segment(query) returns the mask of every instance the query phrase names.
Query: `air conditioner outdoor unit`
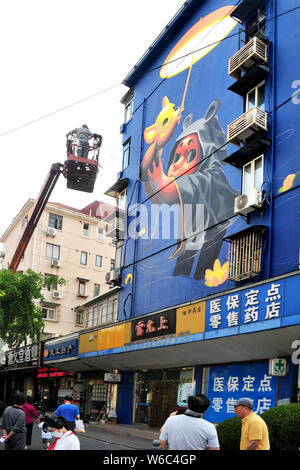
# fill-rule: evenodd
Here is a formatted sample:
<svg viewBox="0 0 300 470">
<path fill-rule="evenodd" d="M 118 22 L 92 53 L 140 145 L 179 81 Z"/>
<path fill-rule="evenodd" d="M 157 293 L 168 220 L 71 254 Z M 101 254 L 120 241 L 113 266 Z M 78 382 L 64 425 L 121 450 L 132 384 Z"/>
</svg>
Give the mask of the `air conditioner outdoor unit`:
<svg viewBox="0 0 300 470">
<path fill-rule="evenodd" d="M 51 259 L 51 266 L 57 267 L 61 267 L 61 261 L 57 259 Z"/>
<path fill-rule="evenodd" d="M 57 233 L 56 229 L 51 227 L 48 227 L 46 232 L 48 237 L 49 236 L 55 237 Z"/>
<path fill-rule="evenodd" d="M 119 279 L 119 275 L 117 270 L 113 270 L 107 273 L 106 272 L 105 278 L 105 282 L 108 284 L 112 284 L 118 281 Z"/>
<path fill-rule="evenodd" d="M 235 214 L 247 214 L 257 208 L 261 207 L 262 203 L 262 192 L 255 189 L 254 188 L 251 192 L 243 194 L 235 198 L 235 205 L 234 210 Z"/>
<path fill-rule="evenodd" d="M 52 297 L 56 299 L 61 299 L 62 297 L 60 293 L 58 292 L 60 291 L 52 291 Z"/>
</svg>

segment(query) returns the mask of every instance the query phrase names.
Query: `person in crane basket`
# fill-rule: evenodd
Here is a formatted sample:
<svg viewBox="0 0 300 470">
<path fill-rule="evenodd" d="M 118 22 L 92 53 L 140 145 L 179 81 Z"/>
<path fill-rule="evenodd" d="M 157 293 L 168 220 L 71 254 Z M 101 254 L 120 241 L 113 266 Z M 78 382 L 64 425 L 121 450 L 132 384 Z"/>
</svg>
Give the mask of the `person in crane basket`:
<svg viewBox="0 0 300 470">
<path fill-rule="evenodd" d="M 75 144 L 76 142 L 77 150 L 77 156 L 83 158 L 88 158 L 90 146 L 89 148 L 89 139 L 93 137 L 94 135 L 89 129 L 87 125 L 83 124 L 82 126 L 71 131 L 66 134 L 67 138 L 71 135 L 75 135 L 76 137 Z M 72 143 L 68 138 L 67 143 L 67 148 L 68 154 L 73 153 L 72 150 Z"/>
</svg>

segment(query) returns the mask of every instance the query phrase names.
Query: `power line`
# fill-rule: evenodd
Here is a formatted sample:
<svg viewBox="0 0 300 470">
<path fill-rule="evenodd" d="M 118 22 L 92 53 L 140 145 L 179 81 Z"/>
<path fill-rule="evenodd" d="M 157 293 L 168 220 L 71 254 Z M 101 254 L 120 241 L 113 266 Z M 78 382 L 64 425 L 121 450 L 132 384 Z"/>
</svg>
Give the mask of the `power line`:
<svg viewBox="0 0 300 470">
<path fill-rule="evenodd" d="M 31 121 L 25 123 L 17 127 L 0 134 L 0 138 L 17 131 L 23 128 L 45 119 L 88 100 L 92 99 L 113 89 L 123 85 L 121 81 L 120 83 L 111 86 L 101 90 L 91 95 L 76 101 L 51 112 L 41 116 Z M 183 59 L 202 50 L 213 46 L 239 35 L 241 32 L 245 32 L 245 30 L 241 30 L 237 33 L 234 33 L 225 37 L 221 40 L 217 41 L 186 54 L 176 59 L 171 60 L 164 64 L 159 65 L 153 68 L 143 72 L 137 75 L 138 78 L 142 76 L 152 72 L 160 68 L 164 65 L 168 65 L 172 63 Z M 266 19 L 265 22 L 273 21 L 273 20 L 300 9 L 300 5 L 279 14 L 269 19 Z M 156 86 L 144 101 L 148 99 L 159 87 L 168 77 L 166 77 Z M 142 103 L 133 111 L 135 112 L 141 107 L 143 103 Z M 239 0 L 236 5 L 238 5 L 241 0 Z"/>
<path fill-rule="evenodd" d="M 177 181 L 177 180 L 183 176 L 185 176 L 187 172 L 189 172 L 193 169 L 200 165 L 209 158 L 221 150 L 229 144 L 230 144 L 230 141 L 227 141 L 208 155 L 198 163 L 197 163 L 182 174 L 177 176 L 178 177 L 173 177 L 172 181 L 168 183 L 161 188 L 155 192 L 149 197 L 147 198 L 142 202 L 136 205 L 135 208 L 139 205 L 143 204 L 150 200 L 152 197 L 157 195 L 163 190 L 171 184 L 172 184 Z M 268 115 L 270 115 L 291 101 L 295 98 L 295 93 L 293 93 L 293 95 L 287 99 L 283 101 L 272 110 L 268 112 Z"/>
<path fill-rule="evenodd" d="M 46 114 L 40 117 L 26 123 L 15 128 L 0 134 L 0 138 L 14 132 L 19 130 L 25 127 L 52 116 L 69 108 L 77 105 L 88 100 L 92 99 L 113 89 L 118 87 L 123 84 L 118 83 L 120 84 L 113 85 L 93 94 L 89 96 L 76 101 L 70 104 L 60 108 L 52 112 Z"/>
</svg>

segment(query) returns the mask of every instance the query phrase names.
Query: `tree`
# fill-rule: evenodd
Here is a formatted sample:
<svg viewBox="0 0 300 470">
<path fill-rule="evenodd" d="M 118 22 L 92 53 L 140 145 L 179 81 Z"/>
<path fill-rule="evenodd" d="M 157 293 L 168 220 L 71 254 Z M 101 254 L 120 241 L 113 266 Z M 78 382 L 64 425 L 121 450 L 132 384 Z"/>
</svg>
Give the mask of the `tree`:
<svg viewBox="0 0 300 470">
<path fill-rule="evenodd" d="M 56 276 L 43 277 L 43 274 L 28 270 L 24 273 L 14 273 L 8 270 L 0 270 L 0 340 L 4 341 L 10 348 L 17 348 L 24 342 L 26 345 L 29 337 L 34 344 L 40 341 L 44 328 L 44 324 L 42 316 L 42 309 L 37 305 L 45 300 L 42 292 L 43 287 L 50 290 L 53 283 L 61 285 L 65 284 L 65 280 Z"/>
</svg>

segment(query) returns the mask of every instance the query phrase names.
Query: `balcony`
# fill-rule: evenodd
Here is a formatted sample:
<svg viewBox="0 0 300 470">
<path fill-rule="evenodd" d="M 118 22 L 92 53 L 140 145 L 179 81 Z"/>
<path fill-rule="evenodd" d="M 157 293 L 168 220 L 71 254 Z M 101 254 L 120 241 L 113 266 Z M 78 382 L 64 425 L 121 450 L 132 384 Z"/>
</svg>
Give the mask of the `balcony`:
<svg viewBox="0 0 300 470">
<path fill-rule="evenodd" d="M 228 143 L 230 143 L 239 147 L 256 134 L 261 135 L 268 131 L 267 124 L 267 113 L 255 106 L 249 110 L 234 121 L 228 125 L 227 138 Z"/>
<path fill-rule="evenodd" d="M 243 47 L 232 57 L 229 59 L 228 74 L 233 78 L 240 81 L 241 77 L 245 82 L 246 80 L 246 76 L 249 71 L 249 76 L 253 76 L 253 71 L 250 75 L 250 71 L 256 67 L 256 71 L 261 74 L 264 73 L 268 73 L 269 69 L 266 66 L 268 62 L 268 44 L 255 36 Z M 242 77 L 242 72 L 246 72 L 246 74 Z"/>
</svg>

